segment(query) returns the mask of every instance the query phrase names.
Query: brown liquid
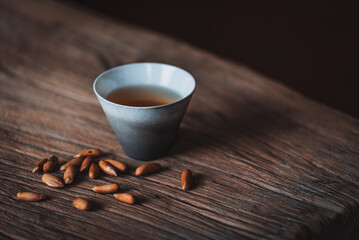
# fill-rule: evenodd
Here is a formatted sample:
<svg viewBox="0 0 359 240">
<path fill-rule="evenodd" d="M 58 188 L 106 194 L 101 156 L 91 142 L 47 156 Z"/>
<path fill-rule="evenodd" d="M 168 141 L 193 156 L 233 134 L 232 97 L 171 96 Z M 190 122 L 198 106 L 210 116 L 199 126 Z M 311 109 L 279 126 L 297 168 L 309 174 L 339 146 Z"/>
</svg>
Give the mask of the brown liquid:
<svg viewBox="0 0 359 240">
<path fill-rule="evenodd" d="M 171 103 L 180 99 L 180 95 L 170 89 L 163 87 L 155 86 L 140 85 L 136 86 L 130 86 L 116 89 L 109 93 L 106 99 L 112 102 L 123 105 L 139 107 L 143 107 L 163 105 Z"/>
</svg>

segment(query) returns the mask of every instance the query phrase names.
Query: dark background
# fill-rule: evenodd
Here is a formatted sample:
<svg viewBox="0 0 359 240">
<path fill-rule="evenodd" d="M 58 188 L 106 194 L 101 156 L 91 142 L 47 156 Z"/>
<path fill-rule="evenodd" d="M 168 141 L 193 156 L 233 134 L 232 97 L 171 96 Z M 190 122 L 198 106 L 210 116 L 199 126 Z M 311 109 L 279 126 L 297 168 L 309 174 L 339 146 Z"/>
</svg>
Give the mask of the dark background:
<svg viewBox="0 0 359 240">
<path fill-rule="evenodd" d="M 309 97 L 359 118 L 359 9 L 357 1 L 293 1 L 150 1 L 66 0 L 72 4 L 76 4 L 83 8 L 89 8 L 123 22 L 157 31 L 188 42 L 198 47 L 234 61 L 248 66 L 296 90 Z"/>
</svg>

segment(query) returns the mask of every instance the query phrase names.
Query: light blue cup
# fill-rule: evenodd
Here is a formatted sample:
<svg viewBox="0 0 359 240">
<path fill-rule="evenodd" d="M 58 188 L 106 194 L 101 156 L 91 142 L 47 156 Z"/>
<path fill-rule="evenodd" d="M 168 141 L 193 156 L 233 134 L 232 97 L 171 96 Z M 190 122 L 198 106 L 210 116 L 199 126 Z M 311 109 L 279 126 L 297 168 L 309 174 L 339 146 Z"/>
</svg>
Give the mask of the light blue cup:
<svg viewBox="0 0 359 240">
<path fill-rule="evenodd" d="M 134 63 L 113 68 L 104 72 L 97 77 L 93 85 L 94 91 L 110 124 L 125 152 L 129 157 L 140 160 L 151 160 L 156 159 L 166 154 L 174 142 L 180 125 L 195 88 L 195 80 L 193 76 L 186 71 L 177 67 L 165 64 L 155 63 Z M 179 94 L 182 98 L 169 104 L 149 107 L 135 107 L 118 104 L 111 102 L 106 99 L 107 95 L 112 91 L 118 88 L 132 86 L 145 85 L 166 87 Z"/>
</svg>

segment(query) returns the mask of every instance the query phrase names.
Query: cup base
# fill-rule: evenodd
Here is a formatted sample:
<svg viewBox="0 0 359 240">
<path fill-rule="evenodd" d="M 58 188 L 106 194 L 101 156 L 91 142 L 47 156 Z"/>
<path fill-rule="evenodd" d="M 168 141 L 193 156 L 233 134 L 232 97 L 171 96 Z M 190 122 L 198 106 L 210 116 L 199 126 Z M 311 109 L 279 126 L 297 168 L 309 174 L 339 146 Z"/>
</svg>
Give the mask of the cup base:
<svg viewBox="0 0 359 240">
<path fill-rule="evenodd" d="M 148 129 L 146 127 L 140 128 L 138 127 L 140 126 L 132 127 L 127 126 L 126 131 L 120 132 L 115 130 L 115 133 L 119 142 L 127 156 L 134 159 L 144 161 L 149 161 L 157 159 L 162 157 L 168 153 L 176 141 L 181 118 L 169 125 L 176 127 L 169 128 L 153 129 L 154 128 Z"/>
<path fill-rule="evenodd" d="M 129 157 L 136 160 L 143 161 L 150 161 L 158 159 L 166 155 L 169 151 L 169 149 L 168 149 L 165 151 L 158 152 L 158 151 L 150 153 L 144 153 L 128 151 L 124 150 L 125 154 Z"/>
</svg>

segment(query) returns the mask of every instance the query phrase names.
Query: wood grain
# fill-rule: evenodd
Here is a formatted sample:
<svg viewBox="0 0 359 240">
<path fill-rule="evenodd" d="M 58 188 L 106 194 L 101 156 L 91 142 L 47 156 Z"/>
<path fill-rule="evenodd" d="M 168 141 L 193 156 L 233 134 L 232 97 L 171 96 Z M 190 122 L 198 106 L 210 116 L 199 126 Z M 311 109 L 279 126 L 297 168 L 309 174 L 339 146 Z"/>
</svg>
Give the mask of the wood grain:
<svg viewBox="0 0 359 240">
<path fill-rule="evenodd" d="M 173 39 L 141 29 L 125 25 L 51 1 L 0 1 L 0 140 L 0 237 L 20 239 L 262 239 L 354 239 L 359 237 L 359 121 L 339 112 L 314 102 L 244 66 L 232 63 Z M 127 158 L 119 145 L 92 90 L 92 83 L 95 77 L 104 70 L 122 64 L 143 61 L 163 62 L 179 66 L 194 74 L 197 81 L 197 88 L 181 128 L 179 139 L 169 155 L 156 161 L 166 169 L 160 173 L 145 177 L 136 177 L 133 170 L 144 163 Z M 75 183 L 62 189 L 51 188 L 41 183 L 41 174 L 32 174 L 31 170 L 40 158 L 58 155 L 61 164 L 87 148 L 101 148 L 106 154 L 106 158 L 118 159 L 131 167 L 129 173 L 114 177 L 102 174 L 98 179 L 90 179 L 85 173 L 81 173 Z M 127 192 L 136 196 L 139 202 L 132 206 L 117 201 L 111 194 L 105 195 L 92 192 L 90 187 L 107 183 L 119 183 L 121 192 Z M 48 198 L 43 202 L 29 203 L 16 201 L 18 191 L 32 191 L 45 194 Z M 181 172 L 188 167 L 195 175 L 193 190 L 181 191 Z M 95 210 L 87 212 L 77 211 L 71 203 L 77 197 L 83 197 L 94 203 Z M 54 174 L 61 177 L 62 171 Z"/>
</svg>

